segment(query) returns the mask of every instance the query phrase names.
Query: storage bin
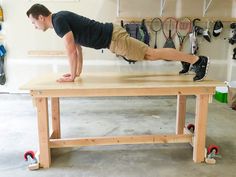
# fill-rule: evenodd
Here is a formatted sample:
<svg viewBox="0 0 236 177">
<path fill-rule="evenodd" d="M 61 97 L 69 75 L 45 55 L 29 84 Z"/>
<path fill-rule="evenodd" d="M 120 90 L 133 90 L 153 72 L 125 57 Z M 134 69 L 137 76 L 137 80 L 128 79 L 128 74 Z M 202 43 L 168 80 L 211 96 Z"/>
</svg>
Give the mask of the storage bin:
<svg viewBox="0 0 236 177">
<path fill-rule="evenodd" d="M 214 98 L 218 101 L 222 103 L 227 103 L 228 93 L 228 88 L 226 87 L 216 87 L 216 92 L 214 96 Z"/>
</svg>

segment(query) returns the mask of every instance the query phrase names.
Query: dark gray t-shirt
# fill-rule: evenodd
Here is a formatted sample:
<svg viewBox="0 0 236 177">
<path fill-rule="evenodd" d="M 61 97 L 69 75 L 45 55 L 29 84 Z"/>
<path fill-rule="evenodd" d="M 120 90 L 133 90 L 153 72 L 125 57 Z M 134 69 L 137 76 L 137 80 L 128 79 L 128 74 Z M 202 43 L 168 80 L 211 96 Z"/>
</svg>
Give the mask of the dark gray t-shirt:
<svg viewBox="0 0 236 177">
<path fill-rule="evenodd" d="M 87 47 L 98 49 L 107 48 L 109 47 L 111 41 L 113 28 L 113 24 L 111 23 L 101 23 L 79 15 L 72 12 L 66 11 L 60 11 L 60 12 L 52 14 L 52 22 L 54 29 L 58 36 L 62 37 L 67 33 L 71 31 L 72 31 L 76 43 L 81 45 Z"/>
</svg>

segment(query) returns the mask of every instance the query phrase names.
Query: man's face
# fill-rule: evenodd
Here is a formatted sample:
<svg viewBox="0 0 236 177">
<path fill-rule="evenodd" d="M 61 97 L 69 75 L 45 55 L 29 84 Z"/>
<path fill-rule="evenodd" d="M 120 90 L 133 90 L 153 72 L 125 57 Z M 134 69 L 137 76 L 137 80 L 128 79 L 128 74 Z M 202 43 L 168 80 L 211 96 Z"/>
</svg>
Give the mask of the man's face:
<svg viewBox="0 0 236 177">
<path fill-rule="evenodd" d="M 35 28 L 40 30 L 45 31 L 49 28 L 46 26 L 45 17 L 41 15 L 39 15 L 38 19 L 34 18 L 30 13 L 29 18 L 34 26 L 35 26 Z"/>
</svg>

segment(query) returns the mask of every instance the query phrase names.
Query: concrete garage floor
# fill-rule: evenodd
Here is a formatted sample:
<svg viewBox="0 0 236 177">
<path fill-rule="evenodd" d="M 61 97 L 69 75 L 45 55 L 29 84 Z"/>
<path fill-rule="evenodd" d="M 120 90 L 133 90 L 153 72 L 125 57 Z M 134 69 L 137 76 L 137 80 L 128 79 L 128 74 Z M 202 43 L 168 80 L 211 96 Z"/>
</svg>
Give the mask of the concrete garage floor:
<svg viewBox="0 0 236 177">
<path fill-rule="evenodd" d="M 27 94 L 0 94 L 0 101 L 0 177 L 10 177 L 14 176 L 21 177 L 49 177 L 47 176 L 63 177 L 171 177 L 236 177 L 236 111 L 231 110 L 226 104 L 222 104 L 213 100 L 213 104 L 209 104 L 209 113 L 207 133 L 207 145 L 214 143 L 220 146 L 220 152 L 223 158 L 218 160 L 216 165 L 198 164 L 193 163 L 192 158 L 192 149 L 190 145 L 186 144 L 125 145 L 107 146 L 55 149 L 52 152 L 52 165 L 50 169 L 41 169 L 37 171 L 29 171 L 23 157 L 24 152 L 30 149 L 37 150 L 38 141 L 36 113 L 35 109 L 32 105 L 31 97 Z M 165 133 L 175 133 L 175 121 L 176 101 L 175 97 L 114 97 L 112 98 L 84 98 L 70 99 L 66 98 L 61 100 L 61 109 L 62 137 L 92 136 L 146 134 Z M 187 123 L 193 123 L 195 107 L 195 101 L 194 97 L 189 97 L 187 104 Z"/>
</svg>

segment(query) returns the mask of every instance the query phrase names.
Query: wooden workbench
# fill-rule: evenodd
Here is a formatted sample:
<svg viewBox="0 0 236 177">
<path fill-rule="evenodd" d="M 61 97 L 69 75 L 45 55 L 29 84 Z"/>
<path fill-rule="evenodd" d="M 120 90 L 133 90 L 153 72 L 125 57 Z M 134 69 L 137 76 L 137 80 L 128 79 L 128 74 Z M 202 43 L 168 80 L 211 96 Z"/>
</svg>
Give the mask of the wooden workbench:
<svg viewBox="0 0 236 177">
<path fill-rule="evenodd" d="M 205 149 L 206 126 L 208 110 L 208 103 L 215 91 L 215 86 L 222 86 L 222 82 L 210 80 L 206 80 L 201 82 L 192 82 L 193 75 L 183 75 L 183 76 L 167 74 L 123 74 L 121 75 L 109 73 L 97 74 L 84 74 L 73 83 L 57 83 L 56 80 L 61 76 L 50 74 L 36 78 L 25 85 L 21 87 L 21 89 L 30 90 L 30 93 L 37 107 L 39 146 L 39 159 L 40 167 L 46 168 L 50 167 L 51 161 L 51 148 L 73 147 L 80 146 L 110 145 L 121 144 L 134 144 L 157 143 L 191 143 L 193 146 L 193 161 L 198 163 L 204 161 Z M 171 96 L 176 95 L 177 99 L 176 130 L 176 134 L 158 135 L 152 135 L 114 136 L 78 138 L 69 138 L 65 139 L 61 138 L 60 119 L 60 110 L 59 97 L 72 97 L 125 96 L 157 96 L 159 95 Z M 188 95 L 196 95 L 196 101 L 195 128 L 194 134 L 185 133 L 186 96 Z M 51 135 L 49 128 L 48 99 L 51 98 L 52 126 Z"/>
</svg>

